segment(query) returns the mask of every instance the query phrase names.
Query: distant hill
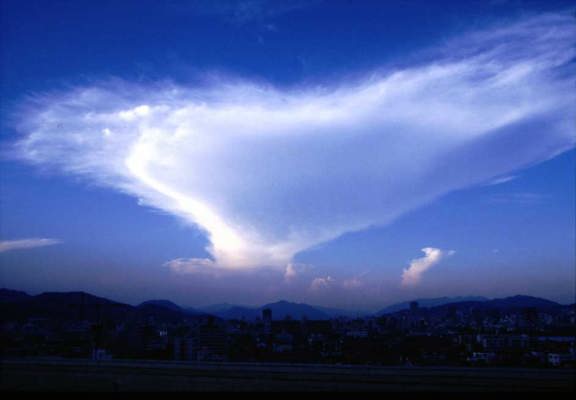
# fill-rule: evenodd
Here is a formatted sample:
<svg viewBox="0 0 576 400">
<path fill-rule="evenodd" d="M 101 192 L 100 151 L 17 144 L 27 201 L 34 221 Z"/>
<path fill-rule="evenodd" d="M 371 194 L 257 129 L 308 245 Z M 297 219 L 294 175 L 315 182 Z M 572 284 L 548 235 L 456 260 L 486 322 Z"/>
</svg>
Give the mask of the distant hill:
<svg viewBox="0 0 576 400">
<path fill-rule="evenodd" d="M 4 318 L 18 320 L 29 318 L 46 318 L 62 320 L 90 320 L 109 319 L 116 320 L 126 318 L 128 313 L 134 308 L 129 305 L 115 302 L 86 293 L 82 292 L 46 292 L 36 296 L 20 296 L 9 301 L 2 301 L 0 304 L 1 313 Z"/>
<path fill-rule="evenodd" d="M 503 310 L 503 311 L 519 309 L 532 308 L 543 310 L 559 309 L 565 307 L 553 301 L 535 297 L 522 295 L 508 297 L 499 299 L 495 299 L 481 302 L 471 301 L 447 304 L 433 308 L 435 309 L 450 308 L 454 309 L 467 310 L 471 309 L 480 310 Z"/>
<path fill-rule="evenodd" d="M 530 296 L 520 295 L 509 297 L 501 299 L 497 299 L 491 300 L 485 303 L 486 306 L 489 307 L 505 309 L 514 308 L 538 308 L 542 309 L 551 308 L 555 308 L 560 306 L 560 304 L 549 300 Z"/>
<path fill-rule="evenodd" d="M 195 310 L 211 314 L 223 313 L 231 309 L 236 307 L 240 307 L 249 308 L 249 307 L 240 306 L 228 303 L 220 303 L 218 304 L 214 304 L 195 308 Z"/>
<path fill-rule="evenodd" d="M 482 301 L 468 301 L 449 303 L 434 307 L 424 308 L 420 308 L 418 312 L 436 315 L 440 317 L 445 316 L 455 311 L 465 313 L 499 312 L 520 311 L 526 309 L 533 309 L 550 312 L 558 312 L 567 307 L 558 303 L 545 299 L 529 296 L 518 295 L 499 299 L 488 300 Z M 395 313 L 405 313 L 410 311 L 402 310 Z"/>
<path fill-rule="evenodd" d="M 311 320 L 325 320 L 341 316 L 352 318 L 365 315 L 349 311 L 308 305 L 308 304 L 283 301 L 267 304 L 260 307 L 250 307 L 238 306 L 225 303 L 196 309 L 192 308 L 183 308 L 168 300 L 154 300 L 146 301 L 135 307 L 82 292 L 48 292 L 33 296 L 21 291 L 0 288 L 0 314 L 4 320 L 25 320 L 29 318 L 47 318 L 59 320 L 88 320 L 92 321 L 105 320 L 123 321 L 133 319 L 144 321 L 152 318 L 158 321 L 172 322 L 190 318 L 201 318 L 209 314 L 224 319 L 242 319 L 251 321 L 261 317 L 264 309 L 271 309 L 273 320 L 282 320 L 289 317 L 296 320 L 304 318 Z M 416 300 L 419 304 L 420 312 L 444 314 L 458 310 L 463 312 L 533 308 L 541 310 L 558 310 L 568 307 L 549 300 L 530 296 L 518 295 L 499 299 L 488 300 L 483 297 L 449 297 Z M 409 309 L 410 301 L 388 306 L 375 315 L 402 313 Z"/>
<path fill-rule="evenodd" d="M 361 318 L 370 315 L 370 313 L 362 311 L 346 310 L 334 308 L 325 307 L 317 306 L 312 306 L 316 309 L 326 314 L 331 318 L 345 317 L 348 318 Z"/>
<path fill-rule="evenodd" d="M 28 298 L 37 303 L 44 303 L 51 306 L 62 306 L 62 307 L 74 305 L 95 306 L 121 306 L 132 307 L 126 304 L 120 303 L 100 297 L 84 292 L 44 292 L 44 293 Z"/>
<path fill-rule="evenodd" d="M 231 306 L 213 314 L 224 319 L 235 319 L 254 320 L 261 317 L 264 309 L 270 309 L 272 313 L 272 319 L 277 320 L 282 320 L 288 318 L 299 319 L 306 318 L 310 320 L 325 320 L 333 317 L 327 313 L 307 304 L 284 301 L 280 301 L 267 304 L 260 307 L 255 307 Z"/>
<path fill-rule="evenodd" d="M 149 300 L 140 304 L 138 307 L 155 306 L 164 308 L 180 312 L 182 311 L 182 308 L 174 303 L 168 300 Z"/>
<path fill-rule="evenodd" d="M 310 320 L 325 320 L 330 318 L 330 315 L 317 309 L 312 306 L 302 303 L 294 303 L 286 301 L 278 301 L 278 302 L 267 304 L 261 307 L 260 310 L 269 309 L 272 311 L 272 319 L 281 320 L 290 317 L 294 319 L 299 319 L 306 318 Z"/>
<path fill-rule="evenodd" d="M 7 289 L 2 288 L 1 290 L 0 288 L 0 302 L 5 301 L 14 301 L 21 300 L 25 298 L 29 298 L 31 296 L 26 293 L 22 291 L 19 291 Z"/>
<path fill-rule="evenodd" d="M 22 292 L 12 291 L 5 289 L 0 292 L 0 314 L 4 320 L 25 320 L 31 318 L 45 318 L 55 320 L 121 321 L 132 320 L 147 320 L 152 317 L 156 320 L 169 322 L 185 318 L 194 317 L 189 314 L 185 313 L 174 304 L 167 301 L 155 301 L 145 302 L 136 307 L 126 304 L 113 301 L 83 292 L 46 292 L 36 296 L 30 296 Z"/>
<path fill-rule="evenodd" d="M 466 296 L 464 297 L 446 297 L 423 299 L 419 299 L 393 304 L 384 308 L 376 313 L 376 315 L 391 314 L 400 311 L 409 309 L 412 302 L 417 302 L 420 308 L 425 307 L 429 308 L 443 305 L 448 304 L 464 302 L 483 302 L 488 300 L 487 298 L 479 296 Z"/>
<path fill-rule="evenodd" d="M 146 308 L 148 309 L 155 308 L 159 310 L 169 310 L 180 314 L 184 314 L 190 316 L 194 316 L 205 315 L 208 313 L 190 307 L 186 308 L 181 307 L 171 301 L 162 299 L 160 300 L 149 300 L 142 303 L 137 308 Z"/>
<path fill-rule="evenodd" d="M 253 320 L 261 316 L 261 311 L 257 308 L 253 308 L 238 306 L 233 306 L 223 311 L 214 313 L 217 316 L 223 319 Z"/>
<path fill-rule="evenodd" d="M 172 307 L 168 307 L 162 303 L 157 303 L 152 301 L 150 302 L 145 302 L 139 305 L 134 309 L 134 313 L 138 319 L 146 321 L 152 318 L 160 321 L 167 322 L 177 322 L 183 319 L 186 315 L 181 308 L 176 309 Z"/>
<path fill-rule="evenodd" d="M 173 321 L 185 317 L 194 317 L 207 315 L 207 313 L 191 308 L 183 308 L 168 300 L 149 300 L 140 304 L 137 308 L 143 311 L 154 314 L 161 314 L 164 319 Z"/>
</svg>

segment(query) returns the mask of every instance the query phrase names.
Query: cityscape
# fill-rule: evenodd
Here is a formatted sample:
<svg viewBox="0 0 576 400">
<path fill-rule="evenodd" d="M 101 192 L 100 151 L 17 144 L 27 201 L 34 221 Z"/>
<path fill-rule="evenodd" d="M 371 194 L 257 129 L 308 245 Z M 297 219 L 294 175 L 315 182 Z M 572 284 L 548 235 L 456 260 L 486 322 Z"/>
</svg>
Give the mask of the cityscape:
<svg viewBox="0 0 576 400">
<path fill-rule="evenodd" d="M 270 362 L 407 366 L 495 366 L 545 368 L 574 368 L 576 359 L 576 305 L 562 305 L 543 299 L 526 296 L 515 296 L 502 299 L 457 301 L 448 298 L 440 299 L 443 304 L 431 307 L 421 307 L 417 301 L 410 302 L 408 308 L 358 317 L 338 315 L 337 309 L 331 315 L 307 305 L 282 301 L 253 309 L 224 305 L 212 307 L 213 314 L 191 309 L 184 309 L 167 300 L 149 301 L 136 306 L 119 303 L 85 293 L 45 293 L 35 296 L 3 289 L 1 293 L 3 353 L 5 357 L 57 357 L 99 360 L 128 359 L 223 362 Z"/>
</svg>

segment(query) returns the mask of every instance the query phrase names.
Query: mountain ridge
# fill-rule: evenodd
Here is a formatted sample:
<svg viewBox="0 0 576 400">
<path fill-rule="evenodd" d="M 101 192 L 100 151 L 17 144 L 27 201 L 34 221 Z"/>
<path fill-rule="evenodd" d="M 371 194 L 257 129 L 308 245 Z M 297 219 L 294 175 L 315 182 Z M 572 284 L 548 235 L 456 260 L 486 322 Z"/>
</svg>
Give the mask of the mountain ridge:
<svg viewBox="0 0 576 400">
<path fill-rule="evenodd" d="M 118 302 L 84 292 L 46 292 L 33 296 L 21 291 L 0 288 L 0 311 L 7 317 L 12 316 L 17 317 L 19 309 L 23 316 L 54 316 L 60 318 L 87 318 L 96 319 L 105 316 L 113 319 L 123 317 L 143 318 L 151 315 L 160 319 L 173 320 L 178 318 L 197 317 L 211 315 L 224 319 L 236 319 L 255 320 L 262 317 L 263 309 L 271 309 L 274 321 L 289 318 L 296 319 L 325 320 L 341 316 L 351 318 L 370 316 L 375 317 L 408 311 L 410 302 L 404 302 L 391 305 L 375 313 L 362 313 L 281 300 L 255 307 L 239 306 L 227 303 L 214 305 L 215 312 L 209 313 L 205 311 L 209 306 L 198 308 L 184 308 L 168 300 L 151 300 L 145 301 L 136 306 Z M 552 309 L 566 306 L 553 301 L 537 297 L 524 295 L 515 295 L 503 298 L 489 299 L 480 296 L 448 297 L 414 300 L 419 302 L 419 309 L 435 312 L 457 309 L 467 310 L 474 309 L 498 309 L 505 310 L 523 308 Z M 425 305 L 435 303 L 443 303 L 428 307 Z M 401 307 L 395 311 L 391 307 Z M 394 311 L 383 312 L 389 308 Z"/>
<path fill-rule="evenodd" d="M 447 304 L 470 301 L 488 301 L 489 299 L 485 297 L 481 296 L 462 296 L 450 297 L 444 296 L 446 297 L 431 298 L 415 299 L 410 301 L 406 301 L 392 304 L 382 309 L 375 313 L 377 315 L 381 315 L 388 314 L 404 310 L 410 308 L 410 303 L 417 302 L 419 307 L 425 307 L 427 308 L 439 306 Z"/>
</svg>

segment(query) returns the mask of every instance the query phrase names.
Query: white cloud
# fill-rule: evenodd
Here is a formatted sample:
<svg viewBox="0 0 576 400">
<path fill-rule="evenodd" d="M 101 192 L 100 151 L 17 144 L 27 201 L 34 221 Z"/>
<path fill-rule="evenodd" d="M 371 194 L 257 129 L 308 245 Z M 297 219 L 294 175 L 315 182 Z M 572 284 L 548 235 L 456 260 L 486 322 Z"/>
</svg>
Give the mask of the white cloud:
<svg viewBox="0 0 576 400">
<path fill-rule="evenodd" d="M 179 258 L 168 261 L 163 265 L 169 268 L 172 272 L 180 274 L 203 274 L 207 273 L 209 274 L 215 272 L 215 268 L 217 267 L 212 260 L 204 258 Z"/>
<path fill-rule="evenodd" d="M 336 280 L 330 276 L 325 276 L 327 277 L 318 277 L 313 279 L 310 285 L 310 290 L 313 291 L 319 291 L 327 289 L 331 287 L 335 284 Z"/>
<path fill-rule="evenodd" d="M 507 176 L 499 177 L 491 181 L 488 185 L 497 185 L 509 182 L 513 180 L 517 179 L 517 176 L 511 175 L 512 176 Z"/>
<path fill-rule="evenodd" d="M 315 292 L 324 291 L 328 289 L 342 289 L 352 291 L 362 288 L 366 287 L 366 283 L 364 279 L 368 272 L 364 272 L 358 275 L 350 277 L 337 279 L 331 276 L 317 277 L 313 279 L 309 287 L 309 291 Z"/>
<path fill-rule="evenodd" d="M 139 87 L 122 81 L 37 96 L 21 109 L 17 128 L 23 135 L 16 148 L 23 159 L 45 166 L 50 166 L 132 195 L 142 203 L 159 208 L 203 229 L 210 241 L 209 251 L 214 262 L 205 266 L 238 269 L 266 266 L 285 268 L 296 253 L 347 233 L 386 223 L 451 191 L 487 182 L 570 149 L 575 145 L 571 116 L 573 107 L 572 78 L 569 63 L 573 55 L 573 22 L 571 16 L 544 15 L 499 28 L 470 34 L 428 54 L 428 59 L 410 67 L 383 72 L 363 81 L 323 88 L 278 89 L 248 82 L 223 81 L 190 88 L 163 83 Z"/>
<path fill-rule="evenodd" d="M 292 263 L 291 263 L 287 265 L 286 268 L 284 276 L 285 281 L 289 282 L 293 280 L 297 275 L 297 272 Z"/>
<path fill-rule="evenodd" d="M 48 246 L 53 245 L 59 244 L 62 242 L 60 240 L 45 238 L 28 238 L 30 239 L 10 240 L 4 241 L 0 241 L 0 253 L 15 250 L 28 249 Z"/>
<path fill-rule="evenodd" d="M 300 263 L 288 263 L 284 271 L 284 281 L 287 283 L 291 283 L 293 282 L 302 276 L 302 274 L 314 268 L 312 265 Z"/>
<path fill-rule="evenodd" d="M 409 268 L 403 270 L 402 279 L 402 286 L 415 286 L 419 284 L 424 273 L 432 267 L 440 262 L 442 259 L 455 253 L 454 250 L 446 251 L 436 248 L 426 247 L 421 250 L 425 253 L 424 257 L 412 260 L 410 264 Z"/>
</svg>

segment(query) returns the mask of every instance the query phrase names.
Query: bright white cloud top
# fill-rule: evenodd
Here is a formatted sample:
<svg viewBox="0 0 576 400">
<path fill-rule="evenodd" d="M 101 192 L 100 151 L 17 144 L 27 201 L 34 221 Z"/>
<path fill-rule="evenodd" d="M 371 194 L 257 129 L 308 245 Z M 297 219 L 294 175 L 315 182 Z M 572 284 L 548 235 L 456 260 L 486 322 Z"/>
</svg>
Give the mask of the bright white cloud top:
<svg viewBox="0 0 576 400">
<path fill-rule="evenodd" d="M 224 82 L 187 87 L 164 83 L 135 86 L 121 81 L 36 96 L 20 111 L 18 128 L 23 134 L 16 147 L 24 159 L 115 188 L 200 227 L 207 233 L 214 262 L 200 264 L 222 268 L 285 267 L 298 252 L 348 232 L 388 223 L 395 218 L 451 191 L 486 183 L 517 170 L 552 157 L 574 146 L 572 78 L 569 65 L 575 54 L 573 22 L 571 16 L 547 15 L 530 18 L 515 24 L 472 33 L 427 54 L 425 59 L 404 68 L 378 73 L 363 81 L 320 88 L 281 89 L 244 82 Z"/>
<path fill-rule="evenodd" d="M 8 240 L 4 241 L 0 241 L 0 253 L 9 251 L 18 250 L 29 249 L 48 246 L 59 244 L 62 242 L 59 240 L 47 238 L 28 238 L 30 239 Z"/>
<path fill-rule="evenodd" d="M 422 278 L 422 275 L 428 270 L 439 263 L 443 258 L 454 254 L 454 251 L 446 251 L 436 248 L 427 247 L 422 249 L 425 255 L 424 257 L 412 260 L 410 264 L 409 268 L 403 270 L 402 279 L 402 285 L 407 287 L 411 286 L 415 286 L 419 284 Z"/>
</svg>

